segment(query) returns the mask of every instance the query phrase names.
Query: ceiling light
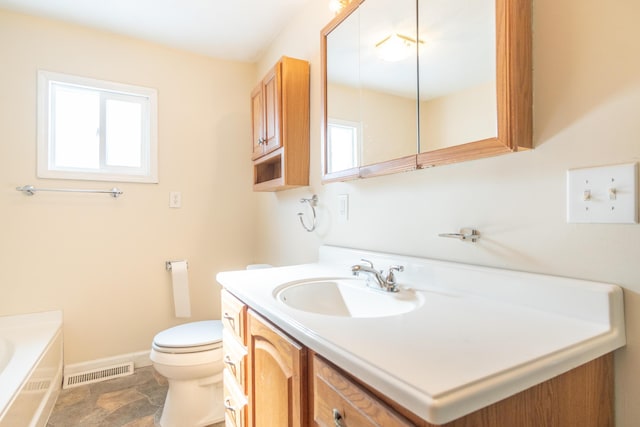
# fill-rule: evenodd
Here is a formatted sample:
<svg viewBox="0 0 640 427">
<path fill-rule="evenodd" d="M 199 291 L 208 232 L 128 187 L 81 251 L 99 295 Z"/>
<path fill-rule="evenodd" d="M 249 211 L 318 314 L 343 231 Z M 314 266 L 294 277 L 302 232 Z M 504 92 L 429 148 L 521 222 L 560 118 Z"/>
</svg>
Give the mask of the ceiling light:
<svg viewBox="0 0 640 427">
<path fill-rule="evenodd" d="M 329 9 L 336 14 L 337 14 L 352 1 L 350 0 L 330 0 L 329 3 Z"/>
<path fill-rule="evenodd" d="M 383 61 L 394 62 L 400 61 L 414 55 L 416 50 L 416 40 L 400 34 L 393 33 L 375 45 L 377 54 Z M 423 40 L 418 42 L 422 44 Z"/>
</svg>

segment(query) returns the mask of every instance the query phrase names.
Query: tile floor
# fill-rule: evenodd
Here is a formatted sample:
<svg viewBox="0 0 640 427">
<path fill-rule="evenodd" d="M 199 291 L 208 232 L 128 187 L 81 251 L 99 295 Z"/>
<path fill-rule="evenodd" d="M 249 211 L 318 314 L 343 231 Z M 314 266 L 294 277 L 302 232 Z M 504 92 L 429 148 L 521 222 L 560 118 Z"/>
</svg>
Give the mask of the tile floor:
<svg viewBox="0 0 640 427">
<path fill-rule="evenodd" d="M 48 423 L 46 427 L 158 427 L 163 404 L 167 390 L 166 380 L 155 371 L 152 366 L 136 369 L 132 375 L 96 383 L 63 390 L 59 396 Z M 209 427 L 224 427 L 224 423 L 219 423 Z"/>
</svg>

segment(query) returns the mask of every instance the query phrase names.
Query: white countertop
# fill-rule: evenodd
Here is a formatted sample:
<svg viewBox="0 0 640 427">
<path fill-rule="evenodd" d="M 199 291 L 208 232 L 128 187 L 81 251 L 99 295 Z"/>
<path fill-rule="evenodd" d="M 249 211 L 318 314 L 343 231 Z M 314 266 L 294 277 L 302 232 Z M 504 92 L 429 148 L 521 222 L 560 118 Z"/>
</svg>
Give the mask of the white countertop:
<svg viewBox="0 0 640 427">
<path fill-rule="evenodd" d="M 319 263 L 276 268 L 218 273 L 217 280 L 222 286 L 300 342 L 431 423 L 444 424 L 567 371 L 625 345 L 624 320 L 621 289 L 617 286 L 586 281 L 480 267 L 401 256 L 324 246 L 320 251 Z M 350 277 L 350 265 L 357 263 L 361 258 L 371 259 L 380 270 L 394 264 L 404 264 L 405 272 L 397 275 L 400 284 L 414 289 L 424 297 L 424 304 L 412 312 L 388 317 L 360 318 L 329 316 L 300 311 L 289 307 L 274 298 L 274 289 L 285 283 L 310 278 Z"/>
</svg>

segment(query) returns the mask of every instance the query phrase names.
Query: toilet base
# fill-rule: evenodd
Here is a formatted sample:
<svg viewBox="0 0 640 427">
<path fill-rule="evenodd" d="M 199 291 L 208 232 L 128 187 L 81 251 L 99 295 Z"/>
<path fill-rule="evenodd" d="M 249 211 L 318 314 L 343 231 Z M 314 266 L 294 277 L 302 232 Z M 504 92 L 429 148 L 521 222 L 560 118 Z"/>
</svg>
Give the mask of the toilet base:
<svg viewBox="0 0 640 427">
<path fill-rule="evenodd" d="M 224 421 L 224 410 L 223 395 L 222 374 L 202 379 L 182 381 L 178 380 L 168 380 L 169 386 L 160 422 L 160 427 L 202 427 Z"/>
</svg>

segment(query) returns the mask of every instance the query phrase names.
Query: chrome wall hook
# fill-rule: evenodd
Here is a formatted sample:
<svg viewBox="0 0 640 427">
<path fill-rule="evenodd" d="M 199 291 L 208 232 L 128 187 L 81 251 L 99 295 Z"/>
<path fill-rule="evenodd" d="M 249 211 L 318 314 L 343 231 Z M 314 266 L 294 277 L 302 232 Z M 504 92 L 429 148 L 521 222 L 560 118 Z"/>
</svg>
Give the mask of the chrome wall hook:
<svg viewBox="0 0 640 427">
<path fill-rule="evenodd" d="M 438 235 L 439 237 L 454 238 L 464 241 L 469 241 L 475 243 L 480 237 L 480 233 L 476 229 L 468 228 L 462 228 L 459 233 L 442 233 Z"/>
<path fill-rule="evenodd" d="M 304 214 L 303 212 L 299 212 L 297 215 L 302 226 L 307 232 L 311 232 L 315 230 L 317 221 L 316 212 L 315 208 L 317 205 L 318 198 L 315 194 L 310 198 L 301 198 L 300 203 L 304 204 L 308 204 L 311 208 L 313 217 L 311 226 L 306 225 L 303 218 Z"/>
</svg>

